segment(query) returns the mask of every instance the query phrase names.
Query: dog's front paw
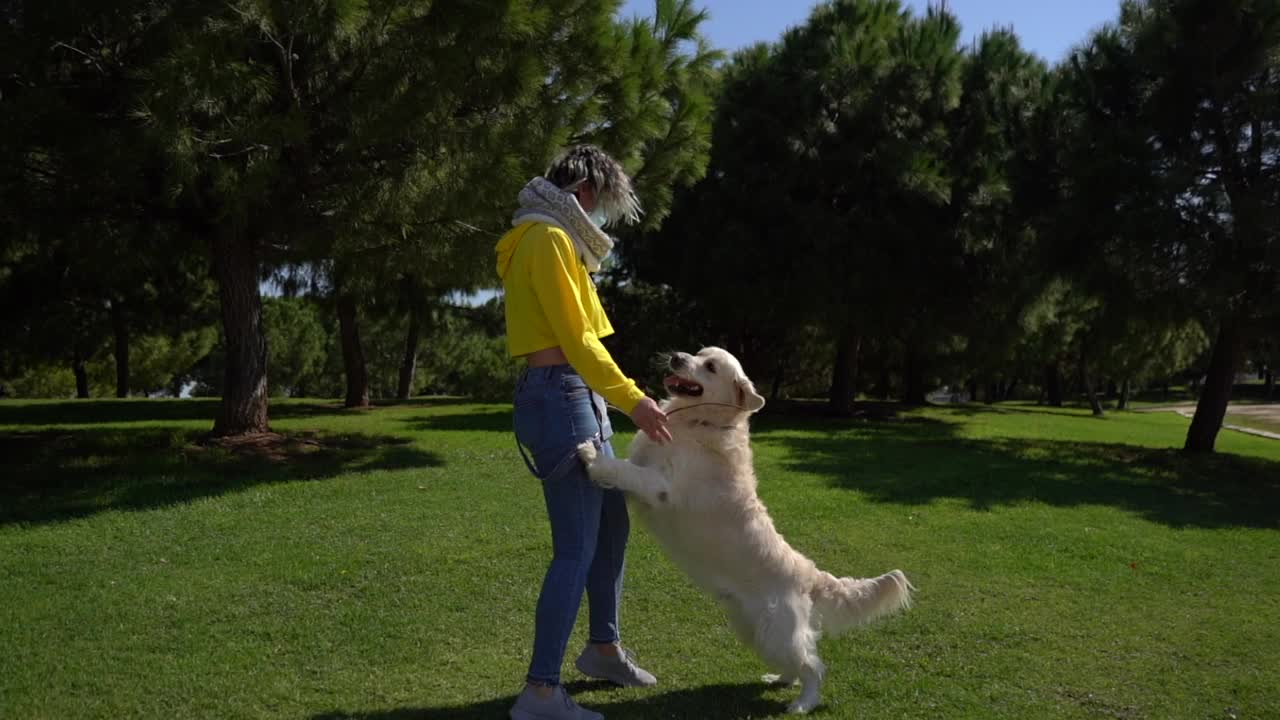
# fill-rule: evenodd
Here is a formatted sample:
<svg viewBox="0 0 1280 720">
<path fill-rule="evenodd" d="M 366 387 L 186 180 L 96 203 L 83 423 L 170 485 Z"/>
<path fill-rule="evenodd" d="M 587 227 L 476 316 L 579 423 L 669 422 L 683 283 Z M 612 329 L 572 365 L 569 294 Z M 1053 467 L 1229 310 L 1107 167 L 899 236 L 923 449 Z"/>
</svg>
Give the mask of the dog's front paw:
<svg viewBox="0 0 1280 720">
<path fill-rule="evenodd" d="M 587 441 L 577 446 L 577 454 L 580 460 L 589 468 L 594 464 L 598 456 L 598 450 L 593 442 Z"/>
<path fill-rule="evenodd" d="M 581 444 L 577 447 L 577 455 L 586 468 L 589 477 L 596 485 L 606 488 L 613 488 L 614 486 L 611 481 L 613 474 L 608 462 L 598 462 L 605 459 L 600 457 L 598 447 L 592 442 L 588 441 Z"/>
</svg>

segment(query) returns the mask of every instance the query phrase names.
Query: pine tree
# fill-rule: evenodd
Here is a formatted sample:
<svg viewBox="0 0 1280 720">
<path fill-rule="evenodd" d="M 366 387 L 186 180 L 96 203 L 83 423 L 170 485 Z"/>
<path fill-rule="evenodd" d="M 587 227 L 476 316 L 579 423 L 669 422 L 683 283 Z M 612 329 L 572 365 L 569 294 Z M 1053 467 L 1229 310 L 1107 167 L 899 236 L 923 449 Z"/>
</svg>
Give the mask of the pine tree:
<svg viewBox="0 0 1280 720">
<path fill-rule="evenodd" d="M 130 344 L 152 332 L 187 332 L 203 319 L 202 308 L 208 293 L 200 261 L 189 258 L 187 244 L 163 208 L 157 182 L 163 163 L 134 117 L 139 73 L 160 56 L 154 39 L 159 20 L 144 2 L 52 2 L 42 3 L 7 2 L 0 6 L 0 57 L 6 70 L 0 84 L 0 124 L 7 129 L 0 141 L 0 184 L 4 205 L 6 252 L 0 255 L 0 283 L 10 300 L 2 322 L 24 364 L 71 362 L 81 397 L 88 393 L 85 363 L 110 353 L 116 366 L 116 396 L 130 394 Z"/>
<path fill-rule="evenodd" d="M 1078 118 L 1076 162 L 1072 168 L 1076 215 L 1090 221 L 1074 223 L 1084 244 L 1072 249 L 1093 263 L 1081 273 L 1120 304 L 1133 307 L 1152 302 L 1201 308 L 1204 325 L 1213 329 L 1213 349 L 1205 384 L 1184 446 L 1191 452 L 1212 452 L 1246 343 L 1275 318 L 1280 291 L 1276 217 L 1280 216 L 1280 134 L 1275 127 L 1280 118 L 1280 1 L 1151 0 L 1123 3 L 1119 23 L 1096 34 L 1073 58 Z M 1120 275 L 1128 284 L 1108 281 Z"/>
<path fill-rule="evenodd" d="M 386 223 L 353 227 L 318 252 L 334 258 L 335 281 L 348 379 L 347 405 L 368 404 L 369 388 L 357 324 L 360 313 L 379 299 L 384 307 L 392 304 L 385 290 L 400 285 L 416 291 L 402 298 L 408 319 L 404 367 L 408 368 L 415 353 L 414 324 L 446 292 L 479 288 L 492 282 L 491 249 L 493 238 L 505 229 L 517 191 L 533 175 L 540 174 L 555 153 L 568 143 L 595 142 L 607 149 L 626 164 L 645 203 L 644 227 L 656 227 L 666 215 L 672 187 L 699 178 L 707 160 L 710 71 L 719 54 L 709 49 L 697 30 L 707 15 L 694 11 L 691 0 L 661 0 L 652 19 L 612 20 L 603 5 L 555 16 L 555 22 L 570 28 L 576 22 L 593 35 L 569 38 L 547 80 L 503 101 L 498 123 L 491 119 L 462 126 L 434 146 L 436 163 L 452 169 L 447 173 L 427 172 L 412 190 L 413 216 Z M 584 52 L 583 43 L 595 43 L 592 52 Z"/>
<path fill-rule="evenodd" d="M 139 111 L 172 166 L 167 189 L 185 229 L 208 245 L 220 291 L 226 362 L 223 403 L 213 431 L 219 435 L 267 430 L 267 355 L 258 282 L 267 268 L 284 263 L 329 261 L 356 269 L 381 246 L 465 242 L 469 223 L 488 212 L 547 147 L 562 144 L 591 110 L 589 101 L 576 102 L 609 59 L 613 3 L 580 3 L 557 10 L 531 1 L 416 2 L 408 0 L 266 2 L 237 0 L 228 3 L 174 2 L 163 4 L 165 55 L 146 70 Z M 356 298 L 361 272 L 352 271 L 342 289 Z"/>
</svg>

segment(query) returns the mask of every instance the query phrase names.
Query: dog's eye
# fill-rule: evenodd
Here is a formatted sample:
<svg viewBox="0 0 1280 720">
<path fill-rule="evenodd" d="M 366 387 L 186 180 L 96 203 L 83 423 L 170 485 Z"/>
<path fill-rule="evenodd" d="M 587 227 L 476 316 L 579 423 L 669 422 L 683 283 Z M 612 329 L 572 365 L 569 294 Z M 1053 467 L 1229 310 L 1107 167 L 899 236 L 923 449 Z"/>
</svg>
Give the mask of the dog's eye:
<svg viewBox="0 0 1280 720">
<path fill-rule="evenodd" d="M 708 361 L 705 365 L 705 368 L 710 372 L 714 374 L 716 370 L 714 363 L 712 361 Z"/>
</svg>

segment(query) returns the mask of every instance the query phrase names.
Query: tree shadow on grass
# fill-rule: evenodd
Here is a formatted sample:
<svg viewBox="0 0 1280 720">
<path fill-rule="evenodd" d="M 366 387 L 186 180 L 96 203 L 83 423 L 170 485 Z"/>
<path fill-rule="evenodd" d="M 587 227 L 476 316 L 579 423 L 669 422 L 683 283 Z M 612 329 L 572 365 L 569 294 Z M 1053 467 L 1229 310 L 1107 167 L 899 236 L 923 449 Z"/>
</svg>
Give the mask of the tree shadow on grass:
<svg viewBox="0 0 1280 720">
<path fill-rule="evenodd" d="M 647 720 L 653 718 L 696 718 L 700 720 L 733 720 L 782 715 L 786 712 L 786 703 L 765 696 L 770 688 L 762 683 L 720 684 L 660 693 L 606 703 L 584 702 L 584 706 L 602 713 L 611 720 Z M 311 720 L 475 720 L 485 718 L 505 718 L 516 697 L 512 695 L 492 700 L 460 706 L 407 708 L 367 711 L 333 711 L 312 716 Z M 572 695 L 583 689 L 580 685 L 596 687 L 598 683 L 567 683 L 566 688 Z M 819 706 L 814 713 L 822 716 L 825 706 Z"/>
<path fill-rule="evenodd" d="M 211 426 L 218 409 L 219 400 L 215 398 L 192 398 L 176 400 L 96 400 L 28 402 L 0 402 L 0 425 L 48 425 L 126 423 L 134 422 L 208 420 Z"/>
<path fill-rule="evenodd" d="M 39 402 L 0 402 L 0 425 L 75 425 L 164 421 L 208 421 L 211 428 L 221 400 L 214 398 L 157 399 L 135 398 L 115 400 L 100 399 L 71 401 L 67 400 Z M 375 401 L 371 408 L 346 409 L 340 400 L 317 399 L 273 401 L 270 405 L 269 416 L 274 419 L 302 418 L 335 415 L 394 407 L 429 407 L 457 405 L 473 402 L 465 399 L 441 397 Z"/>
<path fill-rule="evenodd" d="M 946 408 L 947 412 L 959 416 L 971 416 L 998 413 L 1002 410 L 1001 406 L 989 405 L 982 403 L 950 403 L 946 404 L 939 404 L 934 407 Z"/>
<path fill-rule="evenodd" d="M 877 411 L 863 412 L 855 409 L 855 415 L 834 415 L 806 412 L 795 414 L 788 410 L 770 412 L 767 410 L 752 416 L 750 422 L 754 443 L 766 439 L 768 433 L 793 431 L 822 433 L 826 434 L 873 429 L 882 429 L 897 432 L 910 433 L 918 429 L 926 433 L 931 429 L 948 434 L 955 429 L 953 425 L 939 419 L 889 410 L 882 414 Z"/>
<path fill-rule="evenodd" d="M 972 402 L 949 404 L 933 404 L 928 407 L 944 409 L 949 413 L 958 416 L 972 416 L 996 414 L 1016 413 L 1063 416 L 1077 418 L 1091 417 L 1091 407 L 1085 402 L 1067 402 L 1060 406 L 1037 405 L 1033 402 L 1021 401 L 1005 401 L 998 403 Z M 1128 412 L 1114 410 L 1114 402 L 1105 399 L 1100 401 L 1108 414 L 1101 418 L 1106 419 L 1111 412 Z"/>
<path fill-rule="evenodd" d="M 413 431 L 493 432 L 509 434 L 513 433 L 513 421 L 512 410 L 508 405 L 471 410 L 465 413 L 413 416 L 403 420 Z M 619 411 L 611 410 L 609 417 L 615 432 L 633 432 L 634 427 L 629 418 Z"/>
<path fill-rule="evenodd" d="M 260 484 L 329 478 L 348 472 L 441 466 L 444 462 L 437 454 L 414 447 L 410 440 L 402 437 L 322 433 L 299 433 L 272 437 L 253 446 L 202 443 L 204 432 L 187 428 L 132 428 L 105 427 L 0 432 L 0 524 L 49 522 L 85 516 L 108 510 L 144 510 L 233 492 Z"/>
<path fill-rule="evenodd" d="M 1039 440 L 977 440 L 958 438 L 950 424 L 865 423 L 855 432 L 794 435 L 789 433 L 756 435 L 755 442 L 785 448 L 784 466 L 793 470 L 825 476 L 836 486 L 863 492 L 874 502 L 920 505 L 942 498 L 961 499 L 980 511 L 1029 501 L 1055 506 L 1108 505 L 1172 527 L 1231 527 L 1280 528 L 1280 463 L 1229 454 L 1194 456 L 1172 449 L 1152 449 L 1120 444 Z"/>
<path fill-rule="evenodd" d="M 779 428 L 812 427 L 837 428 L 863 426 L 870 421 L 884 421 L 909 424 L 946 424 L 939 420 L 898 414 L 905 407 L 896 403 L 858 402 L 852 416 L 832 416 L 824 404 L 808 402 L 786 401 L 775 407 L 771 405 L 762 413 L 753 417 L 752 428 Z M 470 409 L 467 413 L 425 415 L 409 417 L 401 420 L 416 431 L 440 431 L 512 433 L 513 429 L 512 411 L 509 405 Z M 636 430 L 630 418 L 621 411 L 610 407 L 609 417 L 615 433 L 632 433 Z M 672 426 L 679 428 L 678 421 Z"/>
<path fill-rule="evenodd" d="M 411 430 L 418 431 L 488 432 L 503 433 L 513 433 L 513 422 L 511 407 L 499 407 L 473 410 L 468 412 L 453 414 L 419 415 L 408 417 L 402 420 Z"/>
<path fill-rule="evenodd" d="M 1062 406 L 1041 406 L 1026 404 L 1002 404 L 991 407 L 993 411 L 1001 413 L 1017 413 L 1037 415 L 1053 415 L 1077 418 L 1088 418 L 1104 421 L 1112 417 L 1112 413 L 1118 413 L 1122 415 L 1130 411 L 1116 411 L 1111 401 L 1101 400 L 1101 405 L 1107 413 L 1101 416 L 1093 416 L 1091 407 L 1084 403 L 1067 403 Z"/>
</svg>

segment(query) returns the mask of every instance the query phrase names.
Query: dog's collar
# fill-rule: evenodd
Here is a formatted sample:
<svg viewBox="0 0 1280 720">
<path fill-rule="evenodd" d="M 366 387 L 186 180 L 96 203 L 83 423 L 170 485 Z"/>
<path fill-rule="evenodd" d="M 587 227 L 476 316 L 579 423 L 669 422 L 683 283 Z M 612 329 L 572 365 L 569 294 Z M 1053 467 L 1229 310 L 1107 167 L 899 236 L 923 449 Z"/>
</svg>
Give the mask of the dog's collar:
<svg viewBox="0 0 1280 720">
<path fill-rule="evenodd" d="M 739 405 L 724 403 L 704 402 L 693 405 L 689 405 L 666 412 L 669 416 L 682 411 L 711 406 L 731 407 L 743 412 L 747 410 Z M 717 425 L 707 420 L 692 420 L 690 424 L 696 426 L 701 426 L 725 430 L 732 430 L 736 428 L 737 424 L 729 425 Z"/>
<path fill-rule="evenodd" d="M 740 411 L 744 411 L 747 409 L 735 404 L 708 402 L 703 402 L 674 409 L 666 412 L 667 416 L 673 414 L 687 410 L 711 406 L 729 407 L 734 408 Z"/>
</svg>

